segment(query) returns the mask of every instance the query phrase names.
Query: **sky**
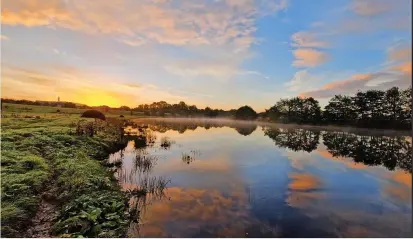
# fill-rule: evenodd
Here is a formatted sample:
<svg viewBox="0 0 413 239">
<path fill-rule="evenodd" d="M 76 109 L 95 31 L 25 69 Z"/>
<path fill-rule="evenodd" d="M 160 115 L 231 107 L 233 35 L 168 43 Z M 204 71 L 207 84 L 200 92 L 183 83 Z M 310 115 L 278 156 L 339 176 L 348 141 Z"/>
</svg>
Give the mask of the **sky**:
<svg viewBox="0 0 413 239">
<path fill-rule="evenodd" d="M 92 106 L 107 105 L 114 107 L 125 105 L 132 107 L 142 104 L 163 100 L 169 103 L 177 103 L 181 101 L 203 107 L 230 109 L 248 105 L 259 111 L 269 108 L 280 99 L 298 96 L 316 98 L 323 107 L 333 95 L 338 94 L 352 95 L 360 90 L 387 89 L 394 86 L 405 88 L 411 86 L 412 0 L 206 0 L 202 1 L 180 0 L 1 0 L 1 97 L 6 98 L 40 100 L 60 100 L 87 104 Z"/>
</svg>

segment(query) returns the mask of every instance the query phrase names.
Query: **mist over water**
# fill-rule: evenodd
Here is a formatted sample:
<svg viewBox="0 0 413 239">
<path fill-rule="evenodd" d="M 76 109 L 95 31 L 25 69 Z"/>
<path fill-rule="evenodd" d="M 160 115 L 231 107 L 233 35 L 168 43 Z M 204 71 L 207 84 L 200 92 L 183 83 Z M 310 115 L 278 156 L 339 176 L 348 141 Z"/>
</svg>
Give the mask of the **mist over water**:
<svg viewBox="0 0 413 239">
<path fill-rule="evenodd" d="M 152 189 L 146 197 L 133 201 L 140 212 L 139 222 L 130 226 L 129 235 L 135 237 L 293 237 L 405 237 L 411 235 L 412 197 L 411 136 L 381 135 L 386 132 L 355 134 L 355 129 L 343 131 L 306 129 L 291 126 L 280 128 L 273 124 L 216 119 L 153 119 L 138 119 L 135 124 L 147 127 L 154 142 L 146 148 L 136 148 L 132 140 L 127 147 L 110 158 L 123 161 L 123 165 L 114 173 L 125 190 L 144 186 Z M 128 128 L 126 132 L 133 133 L 134 128 Z"/>
</svg>

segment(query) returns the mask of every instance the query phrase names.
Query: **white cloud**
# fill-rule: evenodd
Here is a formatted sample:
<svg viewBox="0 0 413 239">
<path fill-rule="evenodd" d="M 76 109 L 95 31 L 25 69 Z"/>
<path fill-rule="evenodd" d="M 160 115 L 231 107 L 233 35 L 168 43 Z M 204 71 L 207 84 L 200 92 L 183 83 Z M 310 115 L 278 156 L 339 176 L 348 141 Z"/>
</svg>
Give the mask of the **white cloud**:
<svg viewBox="0 0 413 239">
<path fill-rule="evenodd" d="M 293 92 L 302 90 L 306 89 L 321 79 L 316 75 L 308 74 L 308 70 L 300 70 L 302 71 L 297 71 L 292 79 L 284 84 L 288 91 L 293 91 Z"/>
<path fill-rule="evenodd" d="M 270 1 L 266 0 L 252 1 L 186 1 L 153 1 L 149 0 L 131 1 L 124 0 L 120 1 L 90 1 L 76 0 L 70 1 L 48 0 L 36 0 L 30 1 L 14 0 L 3 2 L 2 7 L 2 24 L 13 25 L 24 25 L 28 27 L 51 26 L 55 28 L 64 28 L 89 34 L 103 34 L 110 35 L 114 38 L 131 46 L 137 46 L 150 42 L 175 45 L 192 45 L 209 44 L 218 45 L 231 44 L 235 50 L 248 49 L 255 41 L 253 34 L 256 30 L 255 20 L 260 17 L 278 12 L 286 8 L 287 4 L 285 0 Z"/>
<path fill-rule="evenodd" d="M 291 37 L 292 41 L 292 46 L 297 47 L 306 47 L 323 48 L 327 47 L 329 44 L 325 41 L 324 41 L 317 39 L 320 36 L 315 33 L 306 31 L 295 32 Z"/>
</svg>

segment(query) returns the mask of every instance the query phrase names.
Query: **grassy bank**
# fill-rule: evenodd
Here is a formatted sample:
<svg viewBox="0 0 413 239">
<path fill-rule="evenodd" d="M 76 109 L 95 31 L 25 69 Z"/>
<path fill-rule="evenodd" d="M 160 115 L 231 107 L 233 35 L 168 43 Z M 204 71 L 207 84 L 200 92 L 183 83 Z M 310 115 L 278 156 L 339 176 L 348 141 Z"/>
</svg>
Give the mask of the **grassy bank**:
<svg viewBox="0 0 413 239">
<path fill-rule="evenodd" d="M 87 109 L 57 107 L 47 106 L 29 105 L 21 104 L 3 103 L 3 111 L 7 114 L 14 114 L 21 117 L 29 116 L 33 116 L 48 117 L 52 115 L 57 116 L 61 116 L 66 115 L 70 117 L 72 115 L 79 115 Z M 134 118 L 144 116 L 138 112 L 133 112 L 133 115 L 131 115 L 130 111 L 124 110 L 115 109 L 111 109 L 107 111 L 109 112 L 104 112 L 106 116 L 113 117 L 118 117 L 122 115 L 126 118 Z"/>
<path fill-rule="evenodd" d="M 38 212 L 38 206 L 45 201 L 56 205 L 57 212 L 52 221 L 51 235 L 65 237 L 87 236 L 92 237 L 120 237 L 125 236 L 126 229 L 129 224 L 128 205 L 128 199 L 120 189 L 111 171 L 104 167 L 100 161 L 107 157 L 109 153 L 126 145 L 126 140 L 121 140 L 118 120 L 100 126 L 94 137 L 73 134 L 79 119 L 79 114 L 64 115 L 58 114 L 30 112 L 40 117 L 28 118 L 20 117 L 6 111 L 1 123 L 2 129 L 1 154 L 1 231 L 3 237 L 24 237 L 32 219 Z"/>
</svg>

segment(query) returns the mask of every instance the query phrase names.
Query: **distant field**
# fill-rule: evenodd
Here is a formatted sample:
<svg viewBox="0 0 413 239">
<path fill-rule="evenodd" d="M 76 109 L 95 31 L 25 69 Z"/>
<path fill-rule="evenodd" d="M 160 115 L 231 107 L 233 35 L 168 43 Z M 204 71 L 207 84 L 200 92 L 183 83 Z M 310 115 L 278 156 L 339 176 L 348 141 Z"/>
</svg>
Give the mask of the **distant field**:
<svg viewBox="0 0 413 239">
<path fill-rule="evenodd" d="M 49 117 L 54 115 L 58 116 L 59 115 L 70 114 L 77 115 L 82 113 L 88 109 L 69 108 L 55 107 L 48 106 L 28 105 L 21 104 L 3 103 L 3 114 L 7 116 L 9 114 L 18 114 L 23 117 L 27 115 L 28 116 L 40 116 Z M 131 117 L 135 118 L 143 115 L 139 112 L 133 112 L 132 117 L 130 111 L 118 110 L 110 110 L 107 112 L 102 112 L 106 115 L 110 116 L 110 117 L 123 115 L 127 118 L 131 118 Z"/>
</svg>

